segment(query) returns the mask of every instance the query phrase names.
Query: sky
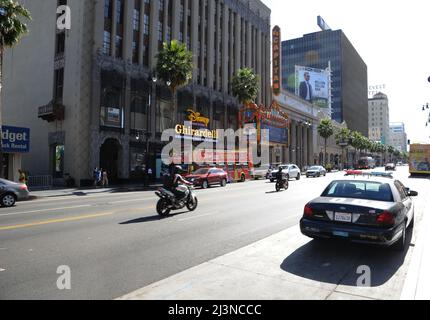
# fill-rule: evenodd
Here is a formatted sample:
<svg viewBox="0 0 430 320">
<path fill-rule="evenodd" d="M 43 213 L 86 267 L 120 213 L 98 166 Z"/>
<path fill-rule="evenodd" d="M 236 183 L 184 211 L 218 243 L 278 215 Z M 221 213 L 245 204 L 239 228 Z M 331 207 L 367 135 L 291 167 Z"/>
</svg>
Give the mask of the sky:
<svg viewBox="0 0 430 320">
<path fill-rule="evenodd" d="M 281 29 L 282 41 L 301 37 L 305 34 L 320 31 L 317 25 L 317 16 L 321 15 L 332 30 L 342 29 L 367 65 L 369 85 L 386 85 L 384 93 L 388 95 L 390 112 L 390 122 L 405 122 L 406 131 L 411 142 L 430 143 L 430 127 L 425 126 L 426 120 L 429 116 L 430 110 L 422 111 L 422 106 L 430 101 L 430 84 L 427 80 L 430 76 L 430 0 L 361 0 L 357 1 L 335 0 L 311 0 L 301 1 L 279 0 L 262 0 L 272 11 L 272 26 L 279 25 Z"/>
</svg>

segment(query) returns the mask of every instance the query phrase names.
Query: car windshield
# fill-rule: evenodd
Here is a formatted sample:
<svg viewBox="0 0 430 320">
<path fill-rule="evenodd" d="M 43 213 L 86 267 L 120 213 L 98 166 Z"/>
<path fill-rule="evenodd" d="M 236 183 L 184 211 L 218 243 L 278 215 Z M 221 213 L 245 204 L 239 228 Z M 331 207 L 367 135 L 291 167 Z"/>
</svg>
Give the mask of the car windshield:
<svg viewBox="0 0 430 320">
<path fill-rule="evenodd" d="M 362 199 L 389 202 L 393 202 L 393 197 L 391 189 L 389 184 L 379 182 L 369 181 L 334 181 L 328 186 L 321 196 L 324 197 L 330 197 Z"/>
<path fill-rule="evenodd" d="M 319 167 L 315 166 L 314 167 L 310 167 L 309 170 L 319 170 Z"/>
<path fill-rule="evenodd" d="M 198 174 L 196 175 L 203 174 L 207 174 L 209 170 L 210 169 L 199 169 L 195 171 L 194 174 Z"/>
</svg>

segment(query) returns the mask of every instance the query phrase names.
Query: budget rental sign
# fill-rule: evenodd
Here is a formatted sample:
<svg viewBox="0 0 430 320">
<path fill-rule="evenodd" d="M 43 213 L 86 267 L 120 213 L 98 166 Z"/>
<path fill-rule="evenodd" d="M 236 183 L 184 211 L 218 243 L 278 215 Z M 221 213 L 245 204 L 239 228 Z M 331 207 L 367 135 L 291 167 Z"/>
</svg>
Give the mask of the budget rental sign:
<svg viewBox="0 0 430 320">
<path fill-rule="evenodd" d="M 2 142 L 2 148 L 4 153 L 28 153 L 30 150 L 30 129 L 26 128 L 15 127 L 7 126 L 2 126 L 1 134 Z"/>
</svg>

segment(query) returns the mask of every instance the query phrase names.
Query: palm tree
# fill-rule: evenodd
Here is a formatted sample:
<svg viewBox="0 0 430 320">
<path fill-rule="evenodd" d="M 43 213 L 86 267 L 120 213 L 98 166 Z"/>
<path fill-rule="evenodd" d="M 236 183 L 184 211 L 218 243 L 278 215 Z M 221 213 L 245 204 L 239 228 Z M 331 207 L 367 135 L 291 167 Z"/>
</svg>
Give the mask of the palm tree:
<svg viewBox="0 0 430 320">
<path fill-rule="evenodd" d="M 18 3 L 12 0 L 0 0 L 0 137 L 1 135 L 1 117 L 2 113 L 1 96 L 3 72 L 3 61 L 5 48 L 12 47 L 18 43 L 19 41 L 28 31 L 27 25 L 21 21 L 22 18 L 31 19 L 29 11 Z M 3 177 L 3 167 L 2 162 L 3 156 L 1 140 L 0 138 L 0 177 Z"/>
<path fill-rule="evenodd" d="M 355 149 L 355 162 L 359 161 L 358 160 L 357 157 L 357 153 L 359 153 L 360 154 L 364 147 L 365 146 L 364 137 L 362 134 L 356 131 L 353 131 L 351 134 L 351 144 Z"/>
<path fill-rule="evenodd" d="M 324 154 L 324 165 L 326 168 L 327 164 L 327 141 L 334 133 L 334 127 L 332 122 L 331 119 L 322 119 L 318 127 L 318 133 L 324 140 L 324 145 L 325 149 Z"/>
<path fill-rule="evenodd" d="M 348 128 L 343 128 L 339 130 L 338 131 L 335 135 L 336 143 L 337 145 L 341 146 L 342 152 L 342 162 L 341 160 L 342 165 L 342 169 L 345 167 L 344 150 L 349 144 L 349 143 L 351 132 Z"/>
<path fill-rule="evenodd" d="M 254 102 L 257 97 L 258 93 L 260 89 L 260 80 L 258 75 L 256 75 L 252 69 L 244 68 L 238 70 L 232 81 L 232 91 L 234 96 L 244 105 Z"/>
<path fill-rule="evenodd" d="M 387 150 L 389 154 L 390 163 L 392 161 L 392 157 L 395 151 L 395 148 L 393 146 L 389 146 L 388 145 Z"/>
<path fill-rule="evenodd" d="M 173 99 L 173 120 L 175 124 L 177 121 L 177 89 L 187 84 L 192 78 L 192 72 L 194 67 L 193 62 L 193 56 L 191 51 L 187 50 L 186 45 L 181 43 L 176 40 L 173 40 L 169 43 L 164 43 L 162 48 L 156 56 L 157 60 L 156 71 L 158 78 L 166 83 L 172 93 Z"/>
</svg>

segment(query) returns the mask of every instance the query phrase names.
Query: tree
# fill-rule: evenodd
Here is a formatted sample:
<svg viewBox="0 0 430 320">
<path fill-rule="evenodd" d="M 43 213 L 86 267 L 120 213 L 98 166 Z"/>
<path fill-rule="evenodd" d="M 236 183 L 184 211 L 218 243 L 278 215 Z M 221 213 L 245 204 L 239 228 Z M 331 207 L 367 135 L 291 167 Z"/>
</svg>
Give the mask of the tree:
<svg viewBox="0 0 430 320">
<path fill-rule="evenodd" d="M 158 78 L 166 83 L 172 93 L 173 99 L 173 120 L 175 124 L 177 121 L 177 89 L 187 84 L 192 78 L 192 74 L 194 66 L 193 63 L 193 54 L 187 49 L 186 45 L 181 43 L 176 40 L 173 40 L 169 43 L 164 43 L 162 48 L 156 56 L 157 60 L 156 71 Z"/>
<path fill-rule="evenodd" d="M 327 166 L 327 141 L 334 133 L 334 127 L 332 122 L 331 119 L 322 119 L 318 127 L 318 133 L 324 140 L 324 166 Z"/>
<path fill-rule="evenodd" d="M 360 132 L 354 131 L 351 134 L 351 144 L 353 148 L 354 146 L 355 152 L 355 162 L 359 161 L 358 160 L 357 157 L 357 153 L 361 153 L 362 149 L 363 150 L 365 144 L 364 140 L 364 137 Z"/>
<path fill-rule="evenodd" d="M 20 40 L 28 31 L 27 25 L 20 20 L 24 18 L 30 20 L 31 18 L 29 11 L 21 5 L 12 0 L 0 0 L 0 137 L 1 137 L 2 111 L 1 94 L 3 79 L 3 64 L 4 52 L 7 47 L 12 47 L 17 44 Z M 3 177 L 3 156 L 1 138 L 0 140 L 0 177 Z"/>
<path fill-rule="evenodd" d="M 387 150 L 389 154 L 389 158 L 390 162 L 392 161 L 392 157 L 395 151 L 395 148 L 393 146 L 389 146 L 388 145 Z"/>
<path fill-rule="evenodd" d="M 232 81 L 232 91 L 234 96 L 244 105 L 254 102 L 257 97 L 258 93 L 260 89 L 260 80 L 258 75 L 256 75 L 252 69 L 244 68 L 238 70 Z"/>
<path fill-rule="evenodd" d="M 336 134 L 335 135 L 336 144 L 340 146 L 341 146 L 342 152 L 342 164 L 343 168 L 342 169 L 345 167 L 344 150 L 349 144 L 350 137 L 351 135 L 351 131 L 347 128 L 343 128 L 339 130 L 338 130 Z"/>
</svg>

